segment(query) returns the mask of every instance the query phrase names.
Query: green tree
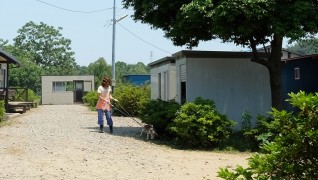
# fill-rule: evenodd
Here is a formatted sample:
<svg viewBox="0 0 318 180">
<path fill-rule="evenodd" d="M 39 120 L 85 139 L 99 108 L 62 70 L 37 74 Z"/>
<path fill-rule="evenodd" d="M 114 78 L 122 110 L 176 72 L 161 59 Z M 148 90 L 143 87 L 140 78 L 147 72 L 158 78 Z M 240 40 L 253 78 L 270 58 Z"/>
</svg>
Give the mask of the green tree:
<svg viewBox="0 0 318 180">
<path fill-rule="evenodd" d="M 43 74 L 43 70 L 41 69 L 42 68 L 29 60 L 33 57 L 30 53 L 21 51 L 21 50 L 12 45 L 5 45 L 7 46 L 2 46 L 2 48 L 17 58 L 21 64 L 21 66 L 17 68 L 10 68 L 9 82 L 9 86 L 12 87 L 25 87 L 30 89 L 37 93 L 40 92 L 41 88 L 41 75 Z"/>
<path fill-rule="evenodd" d="M 97 88 L 101 83 L 102 78 L 106 76 L 111 77 L 111 66 L 107 64 L 105 59 L 101 57 L 96 61 L 92 63 L 90 63 L 87 70 L 88 74 L 94 75 L 95 77 L 95 88 Z"/>
<path fill-rule="evenodd" d="M 140 62 L 139 62 L 136 64 L 127 64 L 124 62 L 119 61 L 115 63 L 116 70 L 115 75 L 116 73 L 116 82 L 119 84 L 123 82 L 123 79 L 124 75 L 133 74 L 149 74 L 150 70 L 144 63 Z"/>
<path fill-rule="evenodd" d="M 206 41 L 219 38 L 226 42 L 232 42 L 238 45 L 250 47 L 253 53 L 253 61 L 262 64 L 268 68 L 270 75 L 270 81 L 272 96 L 272 105 L 278 109 L 282 109 L 282 99 L 281 64 L 281 55 L 283 38 L 287 38 L 292 41 L 314 34 L 318 32 L 318 2 L 311 0 L 236 0 L 159 0 L 150 2 L 147 0 L 122 0 L 125 7 L 134 9 L 133 20 L 138 20 L 144 23 L 150 24 L 153 29 L 162 29 L 167 37 L 171 39 L 175 45 L 185 45 L 191 48 L 197 46 L 200 41 Z M 266 44 L 270 43 L 272 50 L 267 54 L 267 58 L 262 58 L 258 52 L 257 46 Z"/>
<path fill-rule="evenodd" d="M 120 84 L 123 82 L 123 76 L 126 75 L 129 70 L 128 71 L 128 66 L 125 62 L 119 61 L 118 60 L 115 64 L 115 66 L 116 70 L 115 68 L 116 81 L 119 85 Z"/>
<path fill-rule="evenodd" d="M 23 27 L 18 30 L 18 36 L 14 40 L 14 46 L 21 49 L 26 53 L 32 55 L 31 61 L 45 70 L 46 74 L 53 75 L 69 75 L 72 71 L 76 64 L 74 57 L 73 58 L 74 53 L 71 49 L 71 40 L 68 39 L 62 36 L 60 32 L 63 28 L 59 27 L 57 29 L 42 22 L 40 24 L 36 24 L 31 21 L 26 23 Z"/>
<path fill-rule="evenodd" d="M 8 46 L 8 42 L 10 41 L 6 40 L 0 38 L 0 47 L 2 48 L 6 46 L 7 44 Z"/>
<path fill-rule="evenodd" d="M 36 93 L 42 92 L 41 91 L 41 75 L 43 74 L 43 70 L 37 65 L 32 62 L 30 62 L 27 58 L 20 56 L 19 55 L 19 60 L 21 64 L 22 65 L 18 68 L 14 68 L 10 70 L 10 78 L 9 82 L 10 86 L 28 88 L 32 90 Z"/>
<path fill-rule="evenodd" d="M 82 66 L 76 65 L 73 69 L 72 75 L 73 74 L 74 75 L 88 75 L 89 74 L 88 71 L 88 67 L 84 66 Z"/>
<path fill-rule="evenodd" d="M 318 54 L 318 39 L 316 38 L 311 38 L 307 39 L 302 39 L 298 41 L 294 44 L 289 46 L 287 46 L 287 49 L 292 52 L 302 55 Z"/>
<path fill-rule="evenodd" d="M 129 68 L 128 74 L 149 74 L 150 70 L 149 67 L 147 67 L 144 63 L 140 62 L 136 63 L 138 64 L 132 64 L 128 66 Z"/>
</svg>

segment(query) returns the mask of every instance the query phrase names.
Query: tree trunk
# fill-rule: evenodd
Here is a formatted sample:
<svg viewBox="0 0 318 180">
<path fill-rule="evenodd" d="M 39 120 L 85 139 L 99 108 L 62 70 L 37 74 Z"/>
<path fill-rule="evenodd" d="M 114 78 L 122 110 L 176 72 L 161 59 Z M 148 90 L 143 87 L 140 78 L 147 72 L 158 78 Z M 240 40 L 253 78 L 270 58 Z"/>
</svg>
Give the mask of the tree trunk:
<svg viewBox="0 0 318 180">
<path fill-rule="evenodd" d="M 282 86 L 281 69 L 281 65 L 282 47 L 283 37 L 281 36 L 274 35 L 273 41 L 271 43 L 271 56 L 269 61 L 269 65 L 268 67 L 270 75 L 271 94 L 272 100 L 272 107 L 273 107 L 279 110 L 282 110 L 283 106 L 282 95 Z"/>
</svg>

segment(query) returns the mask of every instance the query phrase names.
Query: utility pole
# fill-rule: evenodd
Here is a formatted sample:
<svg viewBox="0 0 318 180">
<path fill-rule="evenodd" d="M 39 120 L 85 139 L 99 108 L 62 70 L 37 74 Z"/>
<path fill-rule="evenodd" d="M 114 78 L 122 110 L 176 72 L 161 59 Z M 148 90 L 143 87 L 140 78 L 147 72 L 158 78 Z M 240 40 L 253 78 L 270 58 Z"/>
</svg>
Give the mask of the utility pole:
<svg viewBox="0 0 318 180">
<path fill-rule="evenodd" d="M 116 85 L 115 72 L 115 43 L 116 27 L 116 21 L 115 17 L 116 15 L 115 11 L 116 7 L 116 0 L 114 0 L 113 11 L 113 24 L 112 41 L 112 89 L 113 93 Z"/>
<path fill-rule="evenodd" d="M 113 13 L 113 24 L 112 41 L 112 89 L 113 93 L 116 85 L 115 70 L 115 43 L 116 27 L 116 23 L 123 19 L 127 17 L 129 15 L 126 15 L 122 17 L 117 20 L 116 19 L 116 0 L 114 0 Z"/>
</svg>

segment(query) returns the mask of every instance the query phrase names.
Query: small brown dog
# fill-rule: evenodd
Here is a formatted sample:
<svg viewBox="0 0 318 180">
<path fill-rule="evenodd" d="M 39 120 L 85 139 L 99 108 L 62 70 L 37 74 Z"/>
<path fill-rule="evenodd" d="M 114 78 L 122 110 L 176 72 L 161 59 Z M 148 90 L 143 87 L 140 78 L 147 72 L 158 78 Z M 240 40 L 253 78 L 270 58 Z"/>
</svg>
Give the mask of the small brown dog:
<svg viewBox="0 0 318 180">
<path fill-rule="evenodd" d="M 147 125 L 144 125 L 141 131 L 140 136 L 141 137 L 144 133 L 147 134 L 147 138 L 148 140 L 150 135 L 151 139 L 154 139 L 155 136 L 159 136 L 158 135 L 155 131 L 153 127 L 153 125 L 145 124 Z"/>
</svg>

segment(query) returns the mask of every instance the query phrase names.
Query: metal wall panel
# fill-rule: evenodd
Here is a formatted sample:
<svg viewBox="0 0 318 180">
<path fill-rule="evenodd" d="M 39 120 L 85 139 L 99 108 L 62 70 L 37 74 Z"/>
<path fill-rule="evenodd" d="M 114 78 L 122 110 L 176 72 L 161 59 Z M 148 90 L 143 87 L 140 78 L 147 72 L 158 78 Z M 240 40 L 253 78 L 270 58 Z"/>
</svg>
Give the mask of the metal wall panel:
<svg viewBox="0 0 318 180">
<path fill-rule="evenodd" d="M 238 122 L 236 128 L 240 129 L 241 121 L 241 113 L 248 111 L 254 118 L 258 114 L 263 114 L 269 111 L 271 106 L 271 98 L 269 76 L 268 70 L 262 65 L 251 62 L 246 58 L 240 58 L 236 59 L 232 58 L 203 58 L 199 59 L 193 58 L 188 58 L 186 61 L 186 83 L 186 101 L 192 101 L 198 97 L 202 97 L 206 99 L 210 99 L 214 101 L 219 112 L 226 114 L 229 118 Z"/>
</svg>

